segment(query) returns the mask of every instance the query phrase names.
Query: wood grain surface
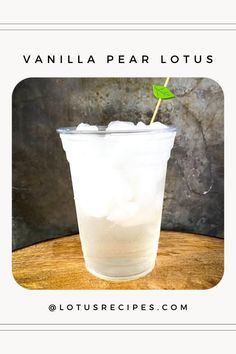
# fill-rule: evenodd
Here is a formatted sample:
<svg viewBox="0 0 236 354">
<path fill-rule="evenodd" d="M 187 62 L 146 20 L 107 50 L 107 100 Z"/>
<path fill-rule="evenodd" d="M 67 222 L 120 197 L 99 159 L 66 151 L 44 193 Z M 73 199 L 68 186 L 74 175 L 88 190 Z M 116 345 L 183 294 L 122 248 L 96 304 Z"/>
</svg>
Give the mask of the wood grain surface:
<svg viewBox="0 0 236 354">
<path fill-rule="evenodd" d="M 95 277 L 86 270 L 81 249 L 80 238 L 76 235 L 64 237 L 36 244 L 13 252 L 13 274 L 17 283 L 25 288 L 34 289 L 135 289 L 207 289 L 216 285 L 221 279 L 223 275 L 224 257 L 224 251 L 223 240 L 212 237 L 186 233 L 161 231 L 161 234 L 156 265 L 153 271 L 141 279 L 124 282 L 114 282 L 102 280 Z"/>
</svg>

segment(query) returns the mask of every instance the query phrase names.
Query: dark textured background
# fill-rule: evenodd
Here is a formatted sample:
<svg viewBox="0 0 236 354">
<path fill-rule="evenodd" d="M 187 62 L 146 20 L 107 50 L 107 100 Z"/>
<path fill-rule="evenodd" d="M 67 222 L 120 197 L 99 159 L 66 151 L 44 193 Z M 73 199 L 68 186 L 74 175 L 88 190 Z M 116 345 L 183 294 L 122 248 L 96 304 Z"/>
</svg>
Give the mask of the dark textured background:
<svg viewBox="0 0 236 354">
<path fill-rule="evenodd" d="M 149 122 L 156 103 L 152 95 L 152 83 L 164 84 L 164 78 L 149 79 L 145 78 L 132 79 L 100 78 L 69 79 L 33 78 L 19 82 L 13 93 L 13 249 L 23 247 L 30 244 L 62 235 L 77 233 L 77 225 L 69 169 L 56 128 L 63 126 L 72 126 L 82 122 L 105 124 L 116 119 Z M 224 164 L 223 147 L 223 93 L 219 85 L 214 80 L 198 78 L 172 78 L 169 85 L 176 95 L 176 99 L 162 102 L 158 118 L 163 123 L 176 125 L 178 131 L 168 168 L 162 224 L 162 229 L 187 231 L 216 236 L 223 237 L 223 169 Z"/>
</svg>

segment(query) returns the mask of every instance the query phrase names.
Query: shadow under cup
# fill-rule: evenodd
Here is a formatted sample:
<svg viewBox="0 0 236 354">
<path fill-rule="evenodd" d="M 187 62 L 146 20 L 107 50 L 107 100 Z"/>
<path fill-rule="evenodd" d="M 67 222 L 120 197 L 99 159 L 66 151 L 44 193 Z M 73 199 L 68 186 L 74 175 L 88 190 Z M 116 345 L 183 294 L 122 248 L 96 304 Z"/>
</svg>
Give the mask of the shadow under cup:
<svg viewBox="0 0 236 354">
<path fill-rule="evenodd" d="M 160 129 L 154 129 L 148 128 L 144 130 L 111 131 L 107 132 L 101 126 L 99 131 L 79 131 L 74 127 L 58 129 L 70 168 L 80 235 L 85 263 L 89 272 L 102 279 L 117 281 L 137 279 L 149 273 L 154 268 L 157 252 L 160 229 L 167 163 L 173 146 L 176 132 L 175 128 L 171 127 Z"/>
</svg>

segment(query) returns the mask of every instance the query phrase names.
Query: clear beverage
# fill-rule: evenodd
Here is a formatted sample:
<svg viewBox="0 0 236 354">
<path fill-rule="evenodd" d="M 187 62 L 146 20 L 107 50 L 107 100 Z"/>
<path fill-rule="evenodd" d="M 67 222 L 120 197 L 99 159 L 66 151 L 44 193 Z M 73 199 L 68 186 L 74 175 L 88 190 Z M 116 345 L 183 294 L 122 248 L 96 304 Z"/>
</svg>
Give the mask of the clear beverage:
<svg viewBox="0 0 236 354">
<path fill-rule="evenodd" d="M 82 247 L 86 266 L 89 271 L 98 277 L 108 280 L 129 280 L 138 278 L 147 274 L 154 268 L 156 258 L 160 231 L 162 208 L 167 164 L 174 141 L 175 135 L 175 129 L 166 127 L 162 129 L 151 128 L 123 131 L 78 131 L 74 128 L 64 128 L 58 129 L 67 158 L 69 162 Z"/>
</svg>

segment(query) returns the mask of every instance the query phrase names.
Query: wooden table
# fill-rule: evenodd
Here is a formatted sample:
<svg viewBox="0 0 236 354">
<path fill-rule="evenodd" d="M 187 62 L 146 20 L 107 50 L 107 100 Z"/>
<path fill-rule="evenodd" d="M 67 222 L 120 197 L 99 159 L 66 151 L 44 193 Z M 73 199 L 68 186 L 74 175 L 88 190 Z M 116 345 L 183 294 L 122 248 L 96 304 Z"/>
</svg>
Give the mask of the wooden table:
<svg viewBox="0 0 236 354">
<path fill-rule="evenodd" d="M 223 240 L 211 237 L 188 233 L 172 232 L 162 231 L 160 236 L 158 255 L 156 265 L 153 271 L 146 276 L 137 280 L 122 282 L 114 282 L 102 280 L 97 278 L 88 272 L 85 267 L 81 249 L 80 238 L 76 235 L 64 237 L 36 244 L 13 252 L 13 274 L 18 284 L 29 289 L 130 289 L 136 290 L 141 289 L 207 289 L 216 285 L 221 279 L 223 275 L 224 255 Z"/>
</svg>

